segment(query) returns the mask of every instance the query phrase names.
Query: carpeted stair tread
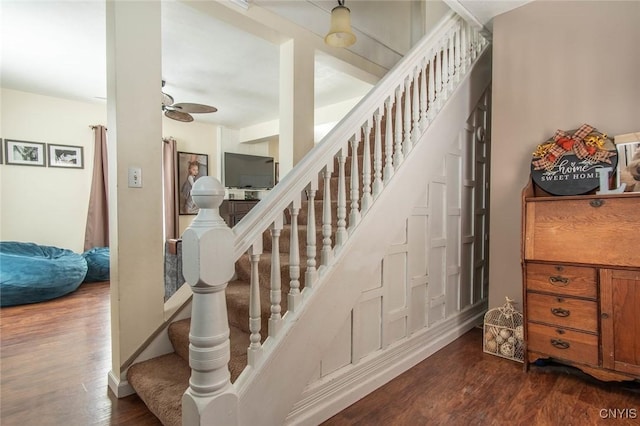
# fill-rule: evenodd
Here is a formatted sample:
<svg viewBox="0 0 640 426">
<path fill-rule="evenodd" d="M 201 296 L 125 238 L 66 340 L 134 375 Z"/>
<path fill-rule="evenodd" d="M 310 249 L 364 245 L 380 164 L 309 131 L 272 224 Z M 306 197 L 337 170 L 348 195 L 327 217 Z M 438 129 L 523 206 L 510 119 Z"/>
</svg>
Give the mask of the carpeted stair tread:
<svg viewBox="0 0 640 426">
<path fill-rule="evenodd" d="M 258 268 L 259 282 L 262 289 L 270 290 L 271 270 L 271 252 L 263 252 L 260 256 L 260 260 L 258 264 Z M 280 271 L 281 287 L 282 291 L 288 292 L 291 278 L 290 273 L 290 265 L 289 258 L 290 254 L 281 252 L 279 256 L 280 264 Z M 251 263 L 248 255 L 243 255 L 236 263 L 236 269 L 237 279 L 250 284 L 251 270 Z M 304 271 L 306 267 L 306 246 L 304 250 L 300 250 L 300 276 L 298 280 L 300 283 L 300 289 L 304 288 Z"/>
<path fill-rule="evenodd" d="M 189 340 L 190 318 L 176 321 L 170 324 L 168 328 L 168 335 L 176 353 L 178 355 L 188 362 L 189 358 Z"/>
<path fill-rule="evenodd" d="M 127 380 L 152 413 L 166 426 L 178 426 L 182 425 L 181 416 L 181 405 L 182 397 L 187 388 L 191 372 L 188 362 L 175 353 L 165 355 L 132 365 L 127 371 Z"/>
</svg>

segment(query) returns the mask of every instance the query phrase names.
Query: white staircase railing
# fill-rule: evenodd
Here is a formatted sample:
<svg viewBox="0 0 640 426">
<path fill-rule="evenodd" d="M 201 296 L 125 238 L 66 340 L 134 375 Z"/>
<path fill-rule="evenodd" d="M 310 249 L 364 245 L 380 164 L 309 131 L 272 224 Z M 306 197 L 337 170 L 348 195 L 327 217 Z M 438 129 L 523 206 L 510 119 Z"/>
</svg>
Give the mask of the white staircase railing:
<svg viewBox="0 0 640 426">
<path fill-rule="evenodd" d="M 255 367 L 268 357 L 269 339 L 277 339 L 286 319 L 281 306 L 280 234 L 286 219 L 291 226 L 287 306 L 294 313 L 304 305 L 304 294 L 322 283 L 323 276 L 355 229 L 394 175 L 467 71 L 488 43 L 479 33 L 458 16 L 452 13 L 445 17 L 434 31 L 418 43 L 338 125 L 297 164 L 272 191 L 233 228 L 231 240 L 220 227 L 218 195 L 215 190 L 219 184 L 214 178 L 199 179 L 194 188 L 194 199 L 202 209 L 183 238 L 184 274 L 188 283 L 194 288 L 190 353 L 192 380 L 183 400 L 183 424 L 235 424 L 237 397 L 233 387 L 249 385 L 250 368 L 232 385 L 229 380 L 227 363 L 229 358 L 229 329 L 224 302 L 224 289 L 231 276 L 226 273 L 241 256 L 248 254 L 251 267 L 248 356 L 248 366 Z M 270 315 L 266 341 L 262 340 L 259 271 L 265 231 L 270 231 L 272 252 L 271 261 Z M 298 219 L 304 203 L 306 207 L 307 227 L 306 241 L 299 242 Z M 222 407 L 221 400 L 229 403 L 227 420 L 220 423 L 220 414 L 216 412 L 217 423 L 212 420 L 212 406 Z M 321 234 L 318 238 L 316 223 L 316 203 L 321 203 Z M 332 178 L 337 174 L 337 200 L 332 200 Z M 301 263 L 301 252 L 307 260 Z M 220 260 L 229 263 L 220 267 Z"/>
</svg>

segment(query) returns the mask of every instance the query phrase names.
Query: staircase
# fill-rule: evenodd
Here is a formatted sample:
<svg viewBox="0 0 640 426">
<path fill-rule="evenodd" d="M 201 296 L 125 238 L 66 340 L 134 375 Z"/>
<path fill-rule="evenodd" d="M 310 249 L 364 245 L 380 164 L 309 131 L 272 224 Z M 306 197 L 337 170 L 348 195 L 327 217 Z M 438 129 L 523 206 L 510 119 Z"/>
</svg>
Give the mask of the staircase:
<svg viewBox="0 0 640 426">
<path fill-rule="evenodd" d="M 442 110 L 444 116 L 457 114 L 456 105 L 478 101 L 485 87 L 474 88 L 466 79 L 488 44 L 459 17 L 452 14 L 444 19 L 438 28 L 415 47 L 338 126 L 295 167 L 232 231 L 235 276 L 219 294 L 227 308 L 227 319 L 205 337 L 199 333 L 213 321 L 210 317 L 204 324 L 195 307 L 201 293 L 195 292 L 192 319 L 203 326 L 196 331 L 190 328 L 191 318 L 169 324 L 168 333 L 174 352 L 132 365 L 127 374 L 128 381 L 152 412 L 166 425 L 189 424 L 197 418 L 200 424 L 227 423 L 219 418 L 220 408 L 238 424 L 281 424 L 295 402 L 299 401 L 322 358 L 370 281 L 376 279 L 376 268 L 413 209 L 416 201 L 407 196 L 406 185 L 428 180 L 446 154 L 447 144 L 428 146 L 427 137 L 452 139 L 449 131 L 437 125 L 436 114 Z M 445 111 L 446 101 L 453 96 L 460 98 Z M 190 252 L 185 241 L 184 256 L 198 252 L 197 245 Z M 188 401 L 188 414 L 182 414 L 183 401 Z M 401 219 L 389 222 L 389 212 Z M 203 280 L 198 285 L 210 284 L 220 290 L 218 285 Z M 217 296 L 209 291 L 207 300 L 213 301 Z M 473 300 L 481 305 L 480 291 Z M 229 352 L 231 361 L 220 365 Z M 230 344 L 228 348 L 224 337 L 228 331 Z M 315 325 L 313 332 L 304 326 Z M 210 261 L 200 257 L 201 264 Z"/>
<path fill-rule="evenodd" d="M 170 323 L 168 330 L 168 335 L 174 349 L 172 353 L 135 364 L 129 370 L 127 376 L 129 382 L 139 396 L 164 425 L 182 425 L 181 410 L 182 397 L 189 384 L 189 379 L 191 372 L 189 365 L 189 342 L 190 318 Z M 244 254 L 235 264 L 235 279 L 229 283 L 225 293 L 228 313 L 230 333 L 231 360 L 229 364 L 230 380 L 234 383 L 247 364 L 247 347 L 250 337 L 249 323 L 251 274 L 252 264 L 249 254 Z M 263 251 L 258 262 L 258 277 L 261 289 L 261 330 L 268 330 L 271 304 L 272 259 L 274 245 L 279 258 L 279 273 L 275 274 L 282 282 L 280 294 L 282 312 L 287 312 L 291 278 L 291 213 L 288 209 L 284 214 L 280 229 L 273 227 L 262 234 Z M 301 208 L 297 218 L 298 222 L 306 224 L 298 226 L 298 241 L 306 241 L 308 231 L 309 201 L 301 201 Z M 319 186 L 317 201 L 314 212 L 316 240 L 322 239 L 322 194 L 324 194 L 324 181 Z M 331 199 L 338 199 L 339 178 L 336 174 L 329 178 Z M 308 251 L 303 251 L 300 255 L 299 265 L 306 265 Z M 345 165 L 345 177 L 348 182 L 351 176 L 351 165 Z M 362 144 L 358 157 L 358 163 L 362 166 L 364 148 Z M 301 292 L 304 288 L 305 277 L 302 273 L 299 279 Z M 337 202 L 331 202 L 333 214 L 337 216 Z M 340 166 L 337 158 L 334 165 L 336 171 Z M 267 336 L 262 336 L 263 343 Z M 334 231 L 331 238 L 335 238 Z"/>
</svg>

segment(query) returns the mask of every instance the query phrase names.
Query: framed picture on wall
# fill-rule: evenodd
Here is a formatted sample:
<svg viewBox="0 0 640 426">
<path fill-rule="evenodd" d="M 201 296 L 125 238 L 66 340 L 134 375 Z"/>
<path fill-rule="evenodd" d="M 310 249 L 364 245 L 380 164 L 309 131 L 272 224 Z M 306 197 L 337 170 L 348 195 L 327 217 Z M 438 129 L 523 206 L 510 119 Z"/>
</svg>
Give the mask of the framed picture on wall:
<svg viewBox="0 0 640 426">
<path fill-rule="evenodd" d="M 47 144 L 48 148 L 48 167 L 77 168 L 82 169 L 84 166 L 83 151 L 83 147 L 77 146 Z"/>
<path fill-rule="evenodd" d="M 188 152 L 178 152 L 177 171 L 177 183 L 179 210 L 179 215 L 190 215 L 197 214 L 199 209 L 195 204 L 191 196 L 191 190 L 196 180 L 203 176 L 208 176 L 208 155 Z"/>
<path fill-rule="evenodd" d="M 7 165 L 23 165 L 44 167 L 46 164 L 46 158 L 45 143 L 5 139 L 4 146 L 5 160 Z"/>
</svg>

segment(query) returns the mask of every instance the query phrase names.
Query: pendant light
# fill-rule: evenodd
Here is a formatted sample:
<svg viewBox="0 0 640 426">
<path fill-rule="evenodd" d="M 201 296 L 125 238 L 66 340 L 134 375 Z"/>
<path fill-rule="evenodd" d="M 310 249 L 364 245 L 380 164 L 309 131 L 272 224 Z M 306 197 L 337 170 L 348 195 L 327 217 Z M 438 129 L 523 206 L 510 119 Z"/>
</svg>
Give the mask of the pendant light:
<svg viewBox="0 0 640 426">
<path fill-rule="evenodd" d="M 350 9 L 344 6 L 344 0 L 338 0 L 338 6 L 334 7 L 331 12 L 331 24 L 330 29 L 324 40 L 327 45 L 335 47 L 348 47 L 355 43 L 356 37 L 351 30 L 350 13 Z"/>
</svg>

